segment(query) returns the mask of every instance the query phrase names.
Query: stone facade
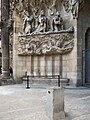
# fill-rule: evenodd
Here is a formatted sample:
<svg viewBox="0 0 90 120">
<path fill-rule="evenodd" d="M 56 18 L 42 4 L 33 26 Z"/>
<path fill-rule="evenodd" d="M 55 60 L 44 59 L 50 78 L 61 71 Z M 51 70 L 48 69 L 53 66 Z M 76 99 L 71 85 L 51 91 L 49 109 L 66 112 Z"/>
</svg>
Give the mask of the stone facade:
<svg viewBox="0 0 90 120">
<path fill-rule="evenodd" d="M 22 6 L 24 7 L 22 11 L 17 10 L 16 8 L 13 14 L 14 16 L 14 27 L 13 48 L 13 63 L 14 79 L 16 80 L 20 80 L 20 79 L 25 73 L 27 71 L 29 75 L 39 75 L 37 76 L 44 75 L 59 75 L 63 78 L 69 78 L 71 83 L 75 83 L 76 85 L 77 75 L 76 76 L 77 72 L 76 65 L 77 67 L 77 61 L 75 58 L 77 55 L 77 51 L 76 53 L 77 47 L 77 36 L 76 32 L 77 26 L 77 15 L 73 17 L 73 15 L 71 11 L 67 12 L 64 5 L 64 1 L 62 2 L 61 0 L 57 1 L 58 0 L 53 0 L 49 3 L 46 1 L 42 0 L 41 3 L 38 0 L 35 4 L 31 1 L 29 1 L 29 5 L 32 6 L 32 9 L 28 9 L 30 8 L 29 6 L 27 10 L 26 7 L 27 6 L 23 6 L 24 3 L 22 2 Z M 30 26 L 27 27 L 28 22 Z M 71 7 L 71 5 L 68 6 Z M 43 19 L 43 24 L 42 22 Z"/>
<path fill-rule="evenodd" d="M 90 18 L 89 7 L 90 1 L 88 0 L 87 1 L 83 0 L 49 0 L 51 1 L 45 0 L 31 0 L 19 1 L 21 0 L 16 1 L 12 0 L 11 4 L 10 5 L 10 15 L 14 22 L 13 25 L 13 35 L 11 35 L 11 38 L 13 50 L 13 58 L 12 62 L 14 79 L 17 81 L 20 81 L 20 78 L 25 75 L 26 70 L 29 75 L 39 75 L 37 76 L 43 75 L 47 76 L 48 75 L 59 75 L 63 78 L 68 78 L 70 79 L 70 83 L 76 85 L 81 85 L 86 83 L 85 78 L 86 73 L 85 52 L 82 54 L 83 49 L 85 51 L 85 44 L 86 46 L 85 40 L 85 36 L 90 26 Z"/>
</svg>

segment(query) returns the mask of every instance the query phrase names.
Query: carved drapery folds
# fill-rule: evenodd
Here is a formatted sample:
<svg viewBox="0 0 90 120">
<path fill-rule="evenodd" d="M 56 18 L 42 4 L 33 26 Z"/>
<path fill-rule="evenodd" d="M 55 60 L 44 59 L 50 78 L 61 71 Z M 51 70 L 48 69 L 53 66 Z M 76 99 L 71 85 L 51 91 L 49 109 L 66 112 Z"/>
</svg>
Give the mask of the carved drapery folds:
<svg viewBox="0 0 90 120">
<path fill-rule="evenodd" d="M 85 0 L 62 0 L 63 5 L 65 10 L 67 13 L 71 12 L 73 17 L 73 19 L 77 19 L 78 17 L 78 12 L 83 8 Z"/>
<path fill-rule="evenodd" d="M 11 7 L 10 6 L 11 11 L 15 10 L 17 14 L 23 21 L 22 26 L 23 26 L 22 29 L 21 34 L 29 34 L 33 33 L 35 34 L 41 32 L 42 32 L 42 33 L 51 31 L 56 32 L 60 31 L 64 29 L 63 19 L 62 17 L 59 9 L 57 9 L 57 1 L 60 2 L 57 0 L 10 0 L 12 1 L 10 5 Z"/>
<path fill-rule="evenodd" d="M 73 20 L 74 19 L 78 18 L 78 10 L 79 4 L 79 0 L 62 0 L 63 4 L 64 7 L 66 12 L 68 13 L 71 12 L 73 16 Z"/>
<path fill-rule="evenodd" d="M 36 15 L 35 13 L 31 15 L 29 15 L 28 11 L 24 11 L 23 26 L 23 32 L 20 34 L 29 34 L 33 33 L 34 34 L 38 33 L 53 32 L 57 32 L 62 30 L 64 29 L 63 25 L 64 27 L 63 23 L 63 19 L 60 15 L 59 11 L 58 11 L 54 13 L 53 12 L 52 10 L 48 12 L 52 12 L 49 14 L 51 15 L 46 17 L 45 13 L 46 12 L 42 9 L 39 14 Z"/>
<path fill-rule="evenodd" d="M 39 35 L 23 36 L 19 36 L 18 39 L 18 55 L 36 55 L 51 54 L 65 54 L 69 52 L 73 49 L 74 45 L 73 33 L 63 33 L 59 34 L 47 34 Z"/>
</svg>

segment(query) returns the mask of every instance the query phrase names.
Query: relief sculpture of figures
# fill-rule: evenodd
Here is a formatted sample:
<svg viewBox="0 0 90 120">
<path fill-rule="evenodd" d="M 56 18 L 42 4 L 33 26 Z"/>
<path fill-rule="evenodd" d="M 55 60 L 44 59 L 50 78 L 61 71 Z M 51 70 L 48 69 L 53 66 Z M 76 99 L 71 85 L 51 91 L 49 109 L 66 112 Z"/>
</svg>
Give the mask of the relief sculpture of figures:
<svg viewBox="0 0 90 120">
<path fill-rule="evenodd" d="M 56 14 L 53 20 L 54 27 L 54 31 L 57 32 L 61 30 L 63 30 L 63 20 L 60 16 L 60 13 L 58 12 L 56 12 Z"/>
<path fill-rule="evenodd" d="M 55 32 L 62 32 L 71 31 L 69 30 L 68 29 L 68 23 L 66 24 L 65 22 L 69 20 L 66 20 L 64 15 L 63 14 L 62 10 L 58 7 L 58 0 L 51 0 L 51 1 L 46 0 L 42 0 L 38 1 L 40 0 L 35 1 L 37 0 L 32 0 L 28 2 L 28 9 L 27 9 L 27 5 L 24 3 L 26 2 L 22 0 L 22 3 L 23 9 L 21 13 L 23 14 L 19 17 L 22 19 L 23 19 L 23 23 L 20 24 L 24 24 L 22 26 L 22 31 L 19 31 L 19 36 L 26 35 L 40 34 L 47 34 Z M 65 9 L 69 12 L 70 10 L 73 15 L 73 18 L 76 18 L 77 14 L 78 7 L 77 6 L 78 3 L 77 0 L 62 0 L 64 8 L 65 7 L 67 8 Z M 26 8 L 24 8 L 25 6 L 26 6 Z M 24 15 L 24 20 L 23 18 Z"/>
<path fill-rule="evenodd" d="M 25 13 L 23 25 L 23 33 L 28 34 L 30 34 L 32 31 L 32 21 L 33 19 L 31 15 L 30 17 L 27 11 L 25 11 Z"/>
<path fill-rule="evenodd" d="M 34 33 L 43 32 L 47 31 L 46 30 L 46 18 L 43 10 L 42 9 L 39 17 L 39 24 L 37 28 Z"/>
</svg>

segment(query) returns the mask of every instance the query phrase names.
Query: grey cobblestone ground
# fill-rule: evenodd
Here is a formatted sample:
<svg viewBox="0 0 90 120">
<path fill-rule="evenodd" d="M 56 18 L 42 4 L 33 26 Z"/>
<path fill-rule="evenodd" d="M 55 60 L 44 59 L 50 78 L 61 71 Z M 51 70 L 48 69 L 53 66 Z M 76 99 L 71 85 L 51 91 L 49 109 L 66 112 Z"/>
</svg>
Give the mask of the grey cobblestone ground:
<svg viewBox="0 0 90 120">
<path fill-rule="evenodd" d="M 0 120 L 49 120 L 46 115 L 46 104 L 47 100 L 46 96 L 47 92 L 47 89 L 39 88 L 32 87 L 31 89 L 25 89 L 25 86 L 23 85 L 11 85 L 7 86 L 0 86 Z M 70 87 L 65 89 L 65 109 L 66 115 L 70 115 L 69 116 L 68 120 L 90 120 L 90 89 L 84 88 L 70 88 Z"/>
</svg>

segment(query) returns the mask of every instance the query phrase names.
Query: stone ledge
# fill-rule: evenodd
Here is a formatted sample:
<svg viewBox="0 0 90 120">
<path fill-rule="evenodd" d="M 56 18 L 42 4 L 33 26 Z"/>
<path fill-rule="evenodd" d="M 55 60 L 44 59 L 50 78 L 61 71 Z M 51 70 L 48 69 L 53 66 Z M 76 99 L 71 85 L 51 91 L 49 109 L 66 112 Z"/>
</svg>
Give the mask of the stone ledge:
<svg viewBox="0 0 90 120">
<path fill-rule="evenodd" d="M 63 30 L 55 32 L 55 31 L 50 32 L 52 31 L 50 31 L 42 33 L 43 32 L 34 33 L 28 34 L 24 34 L 20 33 L 19 32 L 18 37 L 22 37 L 31 36 L 44 35 L 55 34 L 68 33 L 74 33 L 74 30 L 72 30 L 66 29 L 68 30 Z"/>
</svg>

